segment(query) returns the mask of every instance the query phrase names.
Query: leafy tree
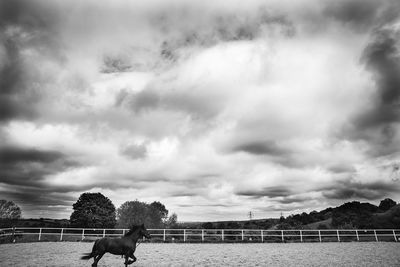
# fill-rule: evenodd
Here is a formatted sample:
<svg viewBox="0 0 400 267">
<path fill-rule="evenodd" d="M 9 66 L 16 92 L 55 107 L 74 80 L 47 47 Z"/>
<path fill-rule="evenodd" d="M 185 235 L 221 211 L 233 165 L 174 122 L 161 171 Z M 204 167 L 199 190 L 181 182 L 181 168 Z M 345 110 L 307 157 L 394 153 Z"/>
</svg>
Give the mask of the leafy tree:
<svg viewBox="0 0 400 267">
<path fill-rule="evenodd" d="M 333 227 L 342 228 L 363 228 L 361 229 L 371 228 L 372 218 L 372 214 L 378 211 L 378 207 L 368 203 L 362 203 L 355 201 L 351 202 L 348 202 L 334 209 L 332 213 L 332 223 L 331 223 Z"/>
<path fill-rule="evenodd" d="M 383 211 L 387 211 L 388 210 L 397 204 L 396 203 L 396 202 L 389 198 L 387 198 L 385 199 L 380 202 L 379 209 Z"/>
<path fill-rule="evenodd" d="M 168 211 L 165 206 L 165 205 L 160 202 L 156 201 L 154 201 L 154 202 L 150 204 L 150 207 L 154 209 L 154 210 L 158 212 L 158 215 L 164 223 L 167 220 L 168 216 Z"/>
<path fill-rule="evenodd" d="M 20 219 L 21 217 L 21 211 L 20 207 L 15 204 L 14 202 L 5 200 L 0 200 L 0 219 Z"/>
<path fill-rule="evenodd" d="M 158 202 L 154 202 L 150 204 L 136 200 L 134 201 L 128 201 L 124 203 L 118 208 L 117 212 L 118 226 L 124 228 L 129 228 L 133 224 L 145 224 L 147 228 L 157 228 L 162 227 L 164 221 L 168 215 L 168 211 L 162 203 Z"/>
<path fill-rule="evenodd" d="M 178 217 L 176 213 L 172 213 L 170 217 L 168 218 L 166 222 L 166 226 L 169 228 L 175 228 L 179 225 L 177 223 L 178 221 Z"/>
<path fill-rule="evenodd" d="M 71 226 L 78 227 L 101 228 L 113 228 L 116 223 L 116 217 L 115 207 L 111 201 L 111 200 L 106 197 L 100 193 L 83 193 L 79 198 L 75 204 L 73 204 L 73 212 L 70 218 Z"/>
</svg>

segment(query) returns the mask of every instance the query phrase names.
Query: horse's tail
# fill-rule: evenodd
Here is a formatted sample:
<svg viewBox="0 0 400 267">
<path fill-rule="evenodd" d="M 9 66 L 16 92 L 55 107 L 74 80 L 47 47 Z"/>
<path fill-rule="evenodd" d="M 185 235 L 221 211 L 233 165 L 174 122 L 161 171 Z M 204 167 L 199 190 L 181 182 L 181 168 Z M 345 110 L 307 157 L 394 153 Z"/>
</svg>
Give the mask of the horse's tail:
<svg viewBox="0 0 400 267">
<path fill-rule="evenodd" d="M 87 253 L 83 256 L 80 258 L 83 260 L 87 260 L 95 256 L 94 255 L 91 251 L 91 253 Z"/>
</svg>

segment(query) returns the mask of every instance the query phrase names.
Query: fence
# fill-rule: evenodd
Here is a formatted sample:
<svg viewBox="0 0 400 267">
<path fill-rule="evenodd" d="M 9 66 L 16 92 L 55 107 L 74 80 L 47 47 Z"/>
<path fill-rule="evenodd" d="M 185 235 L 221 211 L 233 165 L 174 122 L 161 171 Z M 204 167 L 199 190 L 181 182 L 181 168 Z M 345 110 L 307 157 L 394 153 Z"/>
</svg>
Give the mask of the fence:
<svg viewBox="0 0 400 267">
<path fill-rule="evenodd" d="M 396 242 L 400 241 L 400 229 L 352 229 L 320 230 L 264 230 L 242 229 L 147 229 L 152 236 L 151 240 L 143 240 L 147 242 L 250 242 L 329 242 L 368 241 L 389 241 Z M 128 229 L 105 229 L 71 228 L 21 228 L 10 228 L 0 229 L 0 239 L 8 239 L 14 242 L 19 239 L 25 242 L 44 241 L 89 241 L 104 237 L 118 237 L 123 235 Z"/>
</svg>

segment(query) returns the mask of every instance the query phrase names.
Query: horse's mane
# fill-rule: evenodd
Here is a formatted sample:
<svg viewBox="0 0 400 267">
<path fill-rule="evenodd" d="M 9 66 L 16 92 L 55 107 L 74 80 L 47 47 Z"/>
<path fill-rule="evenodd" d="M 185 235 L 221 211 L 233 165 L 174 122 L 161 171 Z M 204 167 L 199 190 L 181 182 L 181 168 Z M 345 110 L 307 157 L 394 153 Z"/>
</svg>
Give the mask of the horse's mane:
<svg viewBox="0 0 400 267">
<path fill-rule="evenodd" d="M 132 234 L 138 229 L 142 226 L 139 225 L 133 225 L 128 232 L 124 234 L 124 236 L 128 236 Z"/>
</svg>

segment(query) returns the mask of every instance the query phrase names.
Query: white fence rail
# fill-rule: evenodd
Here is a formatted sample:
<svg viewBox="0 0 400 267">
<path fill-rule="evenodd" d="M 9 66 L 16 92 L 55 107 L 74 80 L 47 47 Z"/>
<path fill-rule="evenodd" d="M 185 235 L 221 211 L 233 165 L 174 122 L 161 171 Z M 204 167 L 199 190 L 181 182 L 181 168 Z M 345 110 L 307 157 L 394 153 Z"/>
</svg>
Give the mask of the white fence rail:
<svg viewBox="0 0 400 267">
<path fill-rule="evenodd" d="M 150 242 L 335 242 L 358 241 L 389 241 L 396 242 L 400 241 L 400 229 L 354 229 L 300 230 L 265 230 L 243 229 L 147 229 L 152 237 Z M 93 240 L 104 237 L 115 237 L 122 236 L 128 229 L 101 229 L 79 228 L 28 228 L 18 227 L 0 229 L 0 240 L 9 238 L 14 241 L 20 239 L 26 241 L 78 241 Z"/>
</svg>

